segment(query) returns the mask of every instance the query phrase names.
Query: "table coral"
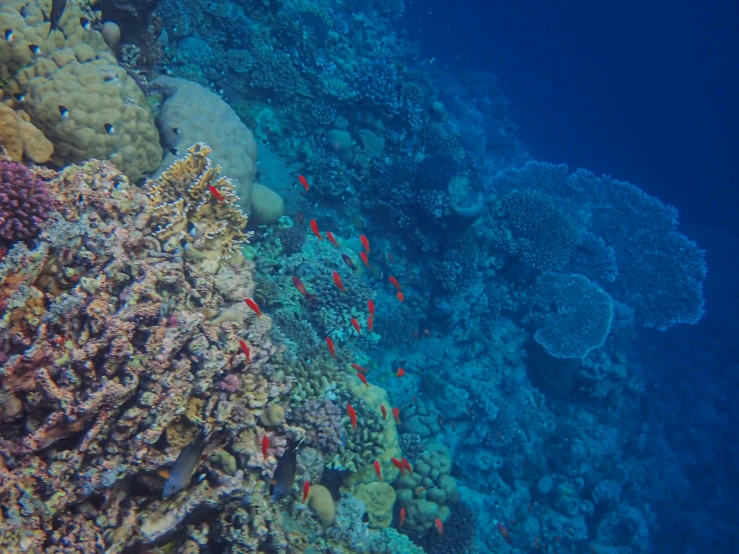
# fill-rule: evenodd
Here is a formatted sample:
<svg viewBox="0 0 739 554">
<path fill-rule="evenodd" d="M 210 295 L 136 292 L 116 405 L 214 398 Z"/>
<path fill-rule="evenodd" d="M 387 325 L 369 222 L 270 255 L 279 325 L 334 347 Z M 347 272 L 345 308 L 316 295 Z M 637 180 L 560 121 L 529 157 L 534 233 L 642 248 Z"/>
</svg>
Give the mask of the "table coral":
<svg viewBox="0 0 739 554">
<path fill-rule="evenodd" d="M 219 508 L 222 521 L 233 524 L 243 513 L 250 523 L 251 548 L 266 541 L 286 545 L 288 541 L 276 523 L 275 508 L 253 493 L 264 488 L 261 472 L 243 473 L 250 459 L 260 459 L 256 421 L 265 406 L 289 392 L 277 365 L 281 350 L 269 342 L 270 318 L 240 311 L 233 303 L 253 294 L 253 277 L 239 254 L 210 265 L 211 256 L 191 256 L 180 246 L 168 250 L 153 234 L 168 218 L 153 199 L 170 197 L 166 187 L 187 191 L 186 184 L 171 179 L 150 184 L 147 192 L 130 185 L 128 179 L 110 163 L 95 161 L 65 170 L 48 184 L 58 209 L 43 225 L 33 250 L 21 242 L 12 246 L 0 268 L 0 349 L 4 356 L 0 374 L 0 437 L 3 465 L 0 481 L 0 500 L 7 508 L 0 524 L 1 550 L 59 551 L 70 537 L 90 551 L 120 551 L 129 546 L 161 540 L 189 523 L 192 536 L 217 541 L 230 530 L 189 519 L 196 510 Z M 204 462 L 205 480 L 165 503 L 153 498 L 142 504 L 139 490 L 156 491 L 164 484 L 155 472 L 171 463 L 204 426 L 213 430 L 205 450 L 206 458 L 228 443 L 234 443 L 228 475 L 217 469 L 224 464 Z M 224 200 L 216 209 L 200 210 L 200 223 L 217 228 L 233 200 L 224 190 Z M 238 379 L 238 393 L 223 391 L 219 385 L 227 375 Z M 216 240 L 201 243 L 215 255 L 227 247 Z M 247 362 L 238 341 L 248 341 L 252 362 Z M 284 449 L 285 437 L 274 436 L 275 454 Z M 181 178 L 197 176 L 198 171 L 182 171 Z"/>
</svg>

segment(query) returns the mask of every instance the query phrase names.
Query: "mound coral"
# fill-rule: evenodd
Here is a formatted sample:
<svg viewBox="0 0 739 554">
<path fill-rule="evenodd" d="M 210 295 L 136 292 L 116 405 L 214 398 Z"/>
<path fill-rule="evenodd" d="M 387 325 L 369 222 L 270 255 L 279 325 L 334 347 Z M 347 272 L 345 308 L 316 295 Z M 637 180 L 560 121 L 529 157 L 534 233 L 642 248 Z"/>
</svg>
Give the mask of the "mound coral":
<svg viewBox="0 0 739 554">
<path fill-rule="evenodd" d="M 581 358 L 604 343 L 609 333 L 613 316 L 613 302 L 610 296 L 597 285 L 580 275 L 563 275 L 545 271 L 537 280 L 534 304 L 534 316 L 538 322 L 534 338 L 553 356 L 559 358 Z"/>
<path fill-rule="evenodd" d="M 272 505 L 244 500 L 259 497 L 264 484 L 259 471 L 244 471 L 260 447 L 256 421 L 265 406 L 288 392 L 275 364 L 279 351 L 269 340 L 270 318 L 240 311 L 244 296 L 252 296 L 254 284 L 248 265 L 235 254 L 230 261 L 221 256 L 229 247 L 217 241 L 202 241 L 205 256 L 191 256 L 179 245 L 170 251 L 155 238 L 154 231 L 165 227 L 172 212 L 162 211 L 152 198 L 168 198 L 167 185 L 184 192 L 188 188 L 168 178 L 150 185 L 149 194 L 128 184 L 128 179 L 110 163 L 93 161 L 82 167 L 70 167 L 48 184 L 58 209 L 44 224 L 32 250 L 23 242 L 14 243 L 0 267 L 0 350 L 2 354 L 0 432 L 3 464 L 0 499 L 5 508 L 0 523 L 0 550 L 48 551 L 62 549 L 71 538 L 95 551 L 121 551 L 132 545 L 153 544 L 191 521 L 190 514 L 203 508 L 218 508 L 219 530 L 197 522 L 191 530 L 214 541 L 229 540 L 252 552 L 264 539 L 282 543 L 291 540 L 277 525 Z M 205 448 L 206 458 L 213 453 L 213 441 L 233 445 L 231 462 L 205 463 L 209 477 L 164 504 L 154 497 L 142 504 L 136 490 L 161 490 L 162 482 L 155 472 L 171 463 L 204 426 L 212 431 Z M 184 160 L 179 175 L 190 177 L 200 175 L 202 148 Z M 198 222 L 208 230 L 218 230 L 224 223 L 216 210 L 204 210 Z M 224 392 L 218 384 L 232 374 L 238 393 Z M 247 361 L 238 344 L 241 339 L 250 343 L 251 363 Z M 278 457 L 285 439 L 275 436 L 275 453 Z M 227 193 L 222 203 L 238 210 Z M 221 257 L 218 266 L 207 261 Z M 234 521 L 241 520 L 237 533 Z"/>
<path fill-rule="evenodd" d="M 42 223 L 47 220 L 54 206 L 54 202 L 49 193 L 46 183 L 39 179 L 22 164 L 5 160 L 0 157 L 0 239 L 10 243 L 34 237 L 38 232 Z"/>
<path fill-rule="evenodd" d="M 0 8 L 0 27 L 5 33 L 12 32 L 12 40 L 0 41 L 0 81 L 14 109 L 22 109 L 35 127 L 39 129 L 54 146 L 51 160 L 58 165 L 79 162 L 94 157 L 110 160 L 133 180 L 137 180 L 145 173 L 155 170 L 160 164 L 162 153 L 156 128 L 142 92 L 136 83 L 119 65 L 100 33 L 81 24 L 84 15 L 78 4 L 68 3 L 56 31 L 49 35 L 48 3 L 37 0 L 8 0 Z"/>
<path fill-rule="evenodd" d="M 30 121 L 30 116 L 21 110 L 16 111 L 5 105 L 0 103 L 0 146 L 4 148 L 11 160 L 21 162 L 24 156 L 36 163 L 43 163 L 49 160 L 53 152 L 53 145 Z M 2 91 L 0 91 L 0 98 L 2 98 Z"/>
</svg>

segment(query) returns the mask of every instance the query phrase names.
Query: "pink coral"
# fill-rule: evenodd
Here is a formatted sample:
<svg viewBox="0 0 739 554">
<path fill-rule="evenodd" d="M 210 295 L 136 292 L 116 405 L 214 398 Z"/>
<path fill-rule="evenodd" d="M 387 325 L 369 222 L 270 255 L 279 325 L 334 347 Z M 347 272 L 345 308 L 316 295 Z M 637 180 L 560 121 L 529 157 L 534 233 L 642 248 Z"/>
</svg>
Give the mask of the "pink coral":
<svg viewBox="0 0 739 554">
<path fill-rule="evenodd" d="M 237 376 L 233 374 L 227 374 L 220 384 L 220 388 L 225 391 L 231 393 L 238 391 L 240 384 L 240 382 Z"/>
<path fill-rule="evenodd" d="M 49 193 L 46 183 L 38 178 L 22 164 L 0 158 L 0 238 L 10 243 L 31 238 L 37 235 L 41 224 L 47 219 L 54 206 L 53 200 Z"/>
</svg>

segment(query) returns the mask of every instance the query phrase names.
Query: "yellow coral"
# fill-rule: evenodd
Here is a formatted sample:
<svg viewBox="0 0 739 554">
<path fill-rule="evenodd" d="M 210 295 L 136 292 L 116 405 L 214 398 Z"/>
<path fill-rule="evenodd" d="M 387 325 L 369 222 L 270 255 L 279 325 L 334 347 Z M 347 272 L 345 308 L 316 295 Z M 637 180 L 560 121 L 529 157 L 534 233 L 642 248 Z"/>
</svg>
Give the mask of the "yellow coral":
<svg viewBox="0 0 739 554">
<path fill-rule="evenodd" d="M 372 482 L 374 483 L 360 484 L 352 488 L 352 493 L 358 498 L 363 501 L 367 510 L 369 527 L 376 529 L 380 529 L 385 528 L 391 525 L 393 516 L 393 508 L 396 498 L 395 490 L 389 484 L 382 482 Z"/>
<path fill-rule="evenodd" d="M 249 218 L 239 209 L 239 200 L 229 179 L 219 176 L 220 166 L 212 166 L 208 155 L 212 150 L 205 144 L 197 143 L 189 148 L 187 156 L 177 161 L 158 178 L 149 183 L 147 193 L 154 206 L 154 219 L 160 219 L 160 227 L 153 232 L 154 236 L 164 243 L 169 243 L 169 248 L 173 247 L 183 238 L 187 238 L 191 243 L 193 249 L 199 252 L 213 252 L 228 259 L 239 250 L 247 236 L 244 230 Z"/>
<path fill-rule="evenodd" d="M 158 169 L 162 155 L 158 132 L 141 90 L 119 65 L 99 32 L 82 26 L 79 18 L 84 14 L 76 4 L 69 3 L 56 31 L 49 35 L 48 10 L 51 3 L 38 0 L 6 0 L 0 7 L 0 29 L 11 34 L 10 40 L 0 41 L 0 83 L 14 109 L 22 109 L 28 114 L 30 122 L 55 145 L 51 161 L 59 165 L 82 161 L 93 157 L 112 161 L 133 180 L 138 180 L 143 174 Z"/>
</svg>

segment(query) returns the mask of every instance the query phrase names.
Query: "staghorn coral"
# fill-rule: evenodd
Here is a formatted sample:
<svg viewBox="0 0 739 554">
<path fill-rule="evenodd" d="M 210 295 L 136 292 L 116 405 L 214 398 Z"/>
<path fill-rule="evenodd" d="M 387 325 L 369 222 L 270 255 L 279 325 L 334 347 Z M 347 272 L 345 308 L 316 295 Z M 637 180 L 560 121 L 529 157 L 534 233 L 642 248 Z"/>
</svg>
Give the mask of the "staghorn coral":
<svg viewBox="0 0 739 554">
<path fill-rule="evenodd" d="M 153 544 L 189 523 L 191 533 L 217 542 L 232 531 L 191 521 L 190 515 L 202 509 L 219 509 L 222 522 L 235 522 L 243 515 L 253 525 L 251 539 L 240 538 L 253 547 L 264 541 L 287 545 L 288 540 L 275 522 L 274 506 L 266 504 L 255 491 L 264 488 L 260 472 L 243 472 L 258 450 L 257 417 L 269 402 L 288 392 L 276 364 L 281 351 L 269 342 L 270 319 L 250 314 L 221 318 L 238 296 L 253 294 L 253 279 L 238 255 L 216 267 L 203 258 L 186 256 L 181 247 L 167 252 L 153 235 L 165 217 L 150 197 L 127 180 L 111 163 L 97 161 L 66 169 L 49 183 L 58 210 L 43 226 L 32 251 L 23 243 L 14 244 L 0 268 L 0 349 L 5 355 L 0 372 L 1 395 L 0 434 L 4 464 L 0 484 L 0 500 L 6 508 L 0 523 L 0 550 L 66 552 L 69 539 L 88 550 L 119 552 L 136 544 Z M 163 483 L 153 472 L 173 462 L 183 447 L 205 426 L 213 429 L 205 455 L 232 442 L 236 465 L 228 476 L 206 461 L 208 478 L 165 504 L 155 498 L 142 505 L 138 490 L 157 490 Z M 216 317 L 191 307 L 191 299 L 206 300 Z M 239 339 L 249 342 L 252 359 L 248 364 L 238 345 Z M 201 212 L 203 223 L 215 224 L 216 211 Z M 222 392 L 220 384 L 228 377 L 237 393 Z M 275 436 L 276 456 L 285 440 Z M 178 190 L 182 184 L 169 180 L 168 185 Z M 268 470 L 276 460 L 266 461 Z"/>
<path fill-rule="evenodd" d="M 32 238 L 37 234 L 42 223 L 47 220 L 54 206 L 54 202 L 49 193 L 46 183 L 39 179 L 22 164 L 9 161 L 0 156 L 0 239 L 11 243 L 21 240 Z"/>
<path fill-rule="evenodd" d="M 154 206 L 154 215 L 162 222 L 152 235 L 165 244 L 164 249 L 170 251 L 179 246 L 179 241 L 187 236 L 192 250 L 212 252 L 229 259 L 240 249 L 240 245 L 246 240 L 245 228 L 249 220 L 239 207 L 233 184 L 225 177 L 219 177 L 220 167 L 212 165 L 208 156 L 211 148 L 201 143 L 197 143 L 189 149 L 186 157 L 177 161 L 157 179 L 147 186 L 148 196 Z M 217 199 L 212 189 L 216 190 L 224 200 Z"/>
<path fill-rule="evenodd" d="M 78 5 L 69 2 L 55 32 L 49 34 L 48 3 L 37 0 L 7 0 L 0 7 L 0 28 L 13 31 L 13 39 L 0 41 L 0 82 L 14 109 L 21 109 L 28 115 L 31 124 L 40 130 L 53 145 L 51 161 L 58 165 L 80 162 L 93 156 L 111 160 L 134 181 L 158 168 L 162 154 L 157 131 L 141 90 L 136 83 L 118 63 L 98 31 L 84 28 L 80 22 L 83 13 Z"/>
</svg>

